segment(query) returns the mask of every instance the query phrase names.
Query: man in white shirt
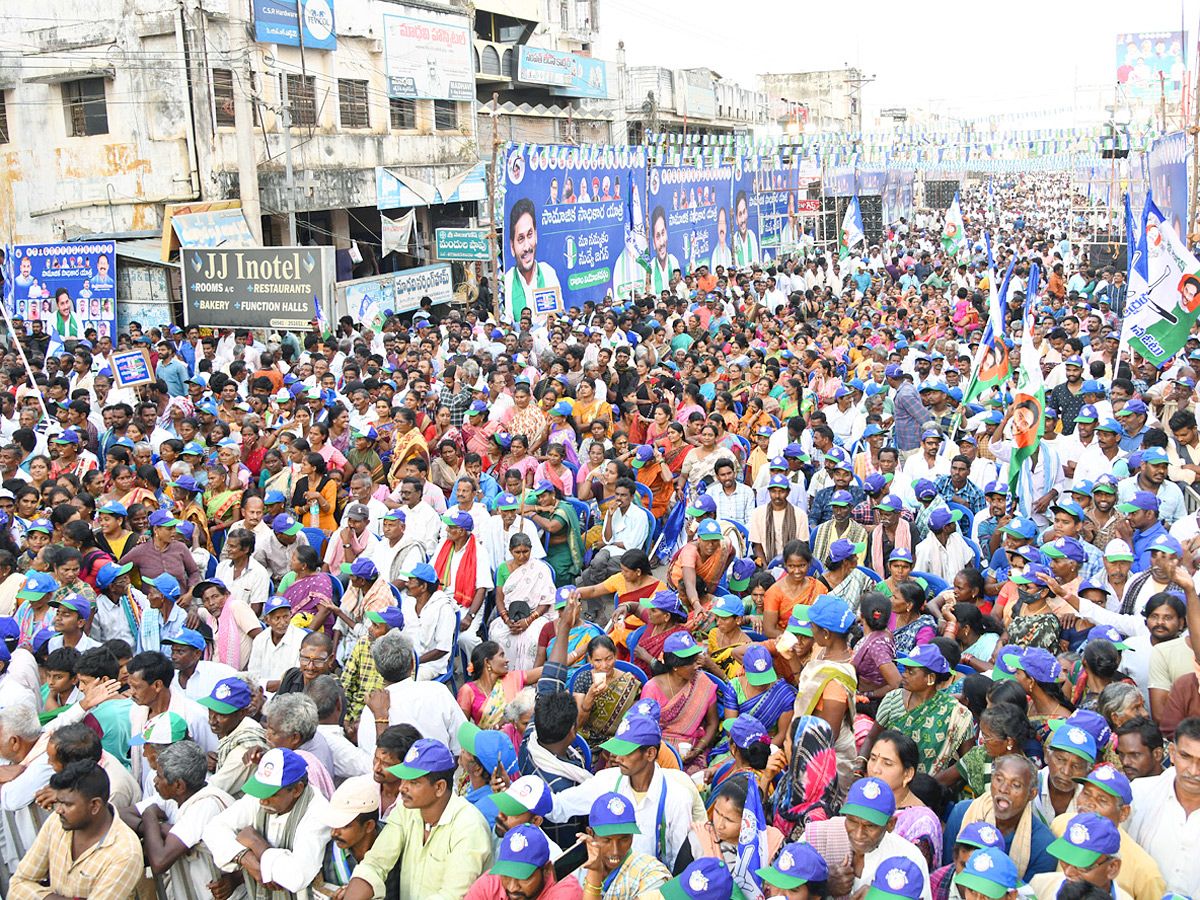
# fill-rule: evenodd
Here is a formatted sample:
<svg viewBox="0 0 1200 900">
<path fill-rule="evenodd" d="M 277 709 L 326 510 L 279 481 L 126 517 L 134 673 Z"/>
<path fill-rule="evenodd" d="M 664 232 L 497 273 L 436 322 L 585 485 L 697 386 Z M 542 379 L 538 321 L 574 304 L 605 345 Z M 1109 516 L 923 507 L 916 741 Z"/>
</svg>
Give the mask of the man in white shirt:
<svg viewBox="0 0 1200 900">
<path fill-rule="evenodd" d="M 915 552 L 914 569 L 941 577 L 952 584 L 955 576 L 967 565 L 974 563 L 975 554 L 958 530 L 958 522 L 963 516 L 962 511 L 943 506 L 937 508 L 931 513 L 929 521 L 929 533 L 918 545 Z"/>
<path fill-rule="evenodd" d="M 206 642 L 200 632 L 185 627 L 174 637 L 164 639 L 163 643 L 171 645 L 171 658 L 177 674 L 171 685 L 171 692 L 197 702 L 210 696 L 217 683 L 226 678 L 234 677 L 237 673 L 231 666 L 201 658 L 206 648 Z"/>
<path fill-rule="evenodd" d="M 604 517 L 600 548 L 595 553 L 589 566 L 577 579 L 577 586 L 589 586 L 599 584 L 620 571 L 620 559 L 626 550 L 643 548 L 650 533 L 651 521 L 649 511 L 633 502 L 636 495 L 636 482 L 627 478 L 619 478 L 614 489 L 614 500 L 609 504 Z M 552 489 L 548 481 L 538 485 L 538 492 Z"/>
<path fill-rule="evenodd" d="M 422 544 L 426 558 L 432 557 L 442 538 L 443 524 L 439 515 L 433 506 L 422 499 L 422 481 L 414 477 L 407 477 L 402 480 L 393 497 L 399 500 L 405 515 L 406 532 L 410 534 Z"/>
<path fill-rule="evenodd" d="M 360 775 L 370 775 L 372 771 L 372 757 L 348 740 L 340 722 L 342 710 L 343 688 L 335 676 L 326 674 L 317 677 L 306 687 L 305 692 L 314 702 L 317 708 L 318 721 L 317 732 L 324 737 L 333 760 L 333 768 L 330 773 L 337 787 L 347 778 Z"/>
<path fill-rule="evenodd" d="M 1133 813 L 1128 822 L 1127 833 L 1157 861 L 1168 892 L 1195 894 L 1200 890 L 1200 855 L 1195 851 L 1200 835 L 1200 817 L 1194 814 L 1200 807 L 1200 718 L 1187 718 L 1180 723 L 1170 747 L 1172 767 L 1156 777 L 1134 779 L 1131 785 L 1133 792 Z"/>
<path fill-rule="evenodd" d="M 203 827 L 202 835 L 217 868 L 232 874 L 245 865 L 246 856 L 252 854 L 264 882 L 273 883 L 303 900 L 312 897 L 311 885 L 321 870 L 331 830 L 325 823 L 329 802 L 308 783 L 308 764 L 300 754 L 285 748 L 273 748 L 262 754 L 255 774 L 244 785 L 245 795 Z M 256 831 L 254 826 L 266 807 L 265 835 Z"/>
<path fill-rule="evenodd" d="M 439 577 L 431 564 L 424 562 L 401 574 L 401 578 L 407 578 L 407 588 L 402 595 L 401 608 L 404 614 L 405 624 L 404 632 L 413 643 L 417 659 L 417 678 L 421 681 L 432 681 L 445 674 L 454 661 L 457 609 L 450 595 L 439 589 Z"/>
<path fill-rule="evenodd" d="M 553 808 L 546 818 L 551 822 L 565 822 L 575 816 L 588 816 L 593 828 L 606 824 L 606 819 L 623 820 L 633 817 L 640 832 L 634 836 L 632 850 L 663 858 L 675 858 L 688 837 L 692 822 L 692 799 L 686 788 L 666 776 L 655 760 L 662 737 L 661 727 L 655 717 L 633 713 L 622 721 L 614 737 L 601 746 L 617 760 L 617 765 L 602 770 L 593 777 L 575 786 L 555 793 Z M 619 805 L 623 799 L 629 808 Z M 596 803 L 603 797 L 606 802 Z"/>
<path fill-rule="evenodd" d="M 415 659 L 413 643 L 408 634 L 392 630 L 375 640 L 371 647 L 371 654 L 380 675 L 386 684 L 387 705 L 376 708 L 370 696 L 358 726 L 358 746 L 366 753 L 373 754 L 379 732 L 392 725 L 410 724 L 424 736 L 444 743 L 456 757 L 460 749 L 458 738 L 459 727 L 467 720 L 454 697 L 443 685 L 425 680 L 415 680 L 411 677 Z"/>
<path fill-rule="evenodd" d="M 404 509 L 400 508 L 386 511 L 381 520 L 382 538 L 369 548 L 369 555 L 379 573 L 387 580 L 394 583 L 400 580 L 402 572 L 410 571 L 418 564 L 426 561 L 426 554 L 424 546 L 419 539 L 410 532 L 407 526 L 407 515 Z"/>
<path fill-rule="evenodd" d="M 254 532 L 242 529 L 231 533 L 227 536 L 228 558 L 218 564 L 215 577 L 224 584 L 231 598 L 238 600 L 256 609 L 267 600 L 271 591 L 271 576 L 263 564 L 253 558 L 258 538 Z"/>
</svg>

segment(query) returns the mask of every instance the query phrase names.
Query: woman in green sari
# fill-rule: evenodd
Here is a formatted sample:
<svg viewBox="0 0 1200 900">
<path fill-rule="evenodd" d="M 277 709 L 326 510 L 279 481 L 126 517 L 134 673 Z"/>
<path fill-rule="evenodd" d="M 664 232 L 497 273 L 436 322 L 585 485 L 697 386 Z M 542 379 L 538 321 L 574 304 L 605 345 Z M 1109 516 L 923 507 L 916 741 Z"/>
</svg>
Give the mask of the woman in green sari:
<svg viewBox="0 0 1200 900">
<path fill-rule="evenodd" d="M 228 471 L 224 465 L 218 464 L 209 467 L 208 485 L 203 495 L 206 514 L 208 518 L 210 538 L 214 539 L 223 535 L 230 526 L 240 519 L 240 504 L 242 491 L 231 489 L 228 485 Z"/>
<path fill-rule="evenodd" d="M 975 799 L 988 790 L 994 760 L 1012 753 L 1023 754 L 1033 735 L 1025 710 L 1013 703 L 992 701 L 989 690 L 989 705 L 981 714 L 977 743 L 966 752 L 952 768 L 946 769 L 936 777 L 939 782 L 950 789 L 959 791 L 958 799 Z M 997 685 L 1016 684 L 1011 681 L 1000 681 Z M 1025 703 L 1023 690 L 1020 697 L 1013 699 Z"/>
<path fill-rule="evenodd" d="M 536 506 L 529 517 L 548 537 L 545 560 L 554 571 L 556 586 L 561 587 L 572 584 L 583 569 L 583 546 L 581 525 L 574 509 L 563 497 L 562 493 L 548 482 L 541 482 L 533 491 L 536 496 Z"/>
<path fill-rule="evenodd" d="M 974 725 L 970 710 L 941 689 L 951 679 L 951 668 L 942 651 L 935 643 L 917 645 L 897 662 L 902 668 L 902 689 L 887 693 L 879 703 L 875 723 L 867 739 L 863 754 L 869 757 L 869 749 L 879 734 L 888 729 L 895 729 L 911 737 L 917 744 L 919 751 L 919 770 L 934 776 L 955 763 L 968 748 Z"/>
</svg>

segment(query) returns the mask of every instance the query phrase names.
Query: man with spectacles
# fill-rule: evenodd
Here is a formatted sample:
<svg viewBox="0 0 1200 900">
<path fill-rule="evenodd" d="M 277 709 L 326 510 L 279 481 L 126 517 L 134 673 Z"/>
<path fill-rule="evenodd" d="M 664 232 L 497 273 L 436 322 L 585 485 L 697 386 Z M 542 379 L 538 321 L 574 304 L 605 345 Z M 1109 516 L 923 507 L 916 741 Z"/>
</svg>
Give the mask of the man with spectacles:
<svg viewBox="0 0 1200 900">
<path fill-rule="evenodd" d="M 433 506 L 423 500 L 423 485 L 421 479 L 414 477 L 405 477 L 389 499 L 389 503 L 399 500 L 399 508 L 404 510 L 406 531 L 416 537 L 424 550 L 426 558 L 431 557 L 440 543 L 443 529 L 440 516 Z"/>
<path fill-rule="evenodd" d="M 322 675 L 333 674 L 336 662 L 332 639 L 322 632 L 312 632 L 305 636 L 300 645 L 298 666 L 287 670 L 282 676 L 277 694 L 296 693 L 304 693 L 309 685 Z M 342 723 L 347 704 L 343 690 L 342 701 Z"/>
</svg>

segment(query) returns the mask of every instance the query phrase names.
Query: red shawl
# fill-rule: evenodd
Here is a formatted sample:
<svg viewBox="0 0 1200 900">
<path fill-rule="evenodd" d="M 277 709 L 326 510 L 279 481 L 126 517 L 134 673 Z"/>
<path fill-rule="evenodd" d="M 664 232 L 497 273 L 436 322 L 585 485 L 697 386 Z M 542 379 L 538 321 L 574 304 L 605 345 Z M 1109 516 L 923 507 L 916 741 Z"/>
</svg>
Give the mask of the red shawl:
<svg viewBox="0 0 1200 900">
<path fill-rule="evenodd" d="M 456 602 L 463 607 L 469 607 L 473 602 L 476 589 L 477 547 L 475 537 L 471 535 L 462 551 L 453 588 L 453 595 Z M 438 552 L 434 566 L 443 587 L 450 588 L 448 582 L 453 542 L 446 538 Z"/>
</svg>

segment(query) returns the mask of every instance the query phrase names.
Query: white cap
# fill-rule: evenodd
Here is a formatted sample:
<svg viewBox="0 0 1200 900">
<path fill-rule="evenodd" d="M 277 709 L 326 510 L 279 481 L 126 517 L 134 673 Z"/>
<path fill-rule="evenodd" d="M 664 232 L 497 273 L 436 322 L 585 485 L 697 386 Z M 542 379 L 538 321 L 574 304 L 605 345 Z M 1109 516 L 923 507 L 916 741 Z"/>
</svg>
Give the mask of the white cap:
<svg viewBox="0 0 1200 900">
<path fill-rule="evenodd" d="M 348 825 L 362 813 L 378 813 L 381 803 L 380 788 L 371 774 L 347 778 L 334 792 L 321 816 L 322 823 L 331 828 L 342 828 Z"/>
<path fill-rule="evenodd" d="M 1132 547 L 1125 540 L 1118 538 L 1114 538 L 1107 543 L 1104 550 L 1104 555 L 1121 554 L 1129 556 L 1133 555 Z"/>
</svg>

